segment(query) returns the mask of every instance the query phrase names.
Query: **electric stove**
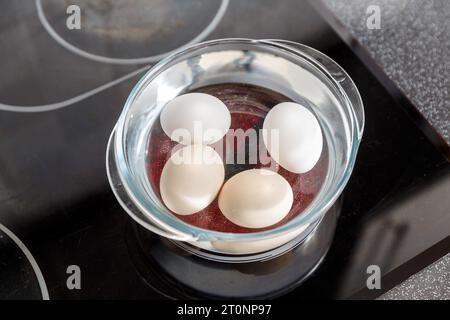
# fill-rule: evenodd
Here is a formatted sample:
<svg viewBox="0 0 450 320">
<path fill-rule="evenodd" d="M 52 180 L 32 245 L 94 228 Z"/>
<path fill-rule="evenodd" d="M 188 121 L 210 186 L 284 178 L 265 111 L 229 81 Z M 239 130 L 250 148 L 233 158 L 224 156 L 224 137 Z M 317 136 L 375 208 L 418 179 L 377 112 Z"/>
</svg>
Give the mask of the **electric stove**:
<svg viewBox="0 0 450 320">
<path fill-rule="evenodd" d="M 127 6 L 128 1 L 70 1 L 79 5 L 88 24 L 80 30 L 66 30 L 66 1 L 18 1 L 7 0 L 0 14 L 0 233 L 0 299 L 128 299 L 215 298 L 214 292 L 199 292 L 176 280 L 149 260 L 145 250 L 155 248 L 153 259 L 169 254 L 187 259 L 186 252 L 173 247 L 134 223 L 117 202 L 107 182 L 105 163 L 107 140 L 129 92 L 151 63 L 137 63 L 141 57 L 152 57 L 182 45 L 195 37 L 222 7 L 223 1 L 192 1 L 189 6 L 178 1 L 169 1 L 163 5 L 156 1 L 152 9 Z M 320 266 L 295 286 L 287 286 L 278 297 L 284 299 L 375 298 L 450 251 L 450 168 L 445 147 L 436 143 L 439 139 L 434 132 L 416 113 L 408 100 L 388 84 L 380 82 L 326 23 L 306 2 L 277 1 L 277 10 L 272 10 L 268 0 L 258 5 L 230 3 L 226 12 L 209 38 L 226 37 L 281 38 L 311 45 L 331 57 L 347 71 L 360 91 L 365 107 L 366 121 L 363 139 L 352 176 L 341 198 L 335 233 L 327 232 L 334 239 Z M 215 272 L 221 268 L 232 270 L 233 275 L 257 278 L 282 269 L 289 257 L 283 257 L 273 266 L 259 264 L 228 266 L 204 263 L 204 273 Z M 366 284 L 373 264 L 381 270 L 381 288 L 370 290 Z M 48 26 L 64 40 L 81 50 L 106 59 L 96 60 L 68 49 L 52 36 Z M 262 25 L 244 17 L 278 17 L 287 27 Z M 291 7 L 304 13 L 305 19 L 295 19 Z M 306 34 L 308 26 L 320 29 L 315 36 Z M 79 285 L 73 285 L 75 270 L 80 270 Z M 160 15 L 174 12 L 170 20 L 156 19 Z M 114 27 L 106 17 L 117 19 L 120 29 Z M 264 281 L 254 281 L 252 285 L 264 286 Z M 137 18 L 131 24 L 125 15 Z"/>
</svg>

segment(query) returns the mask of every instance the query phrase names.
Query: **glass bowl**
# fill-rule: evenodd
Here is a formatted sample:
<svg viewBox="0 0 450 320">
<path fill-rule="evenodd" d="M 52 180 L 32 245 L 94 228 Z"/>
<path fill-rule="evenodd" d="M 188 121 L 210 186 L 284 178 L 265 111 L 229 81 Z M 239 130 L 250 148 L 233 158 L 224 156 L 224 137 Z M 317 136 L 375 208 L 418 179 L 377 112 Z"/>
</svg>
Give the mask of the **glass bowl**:
<svg viewBox="0 0 450 320">
<path fill-rule="evenodd" d="M 286 251 L 307 238 L 341 194 L 352 172 L 364 126 L 364 112 L 361 98 L 355 85 L 346 72 L 327 56 L 305 45 L 282 40 L 222 39 L 197 44 L 179 51 L 162 60 L 150 69 L 136 85 L 127 99 L 122 112 L 111 135 L 107 152 L 107 173 L 113 192 L 124 209 L 141 226 L 159 235 L 175 241 L 185 249 L 205 257 L 215 253 L 229 257 L 255 255 L 261 259 L 274 253 L 270 251 L 284 247 Z M 221 83 L 239 83 L 255 85 L 276 91 L 297 102 L 306 100 L 320 123 L 328 153 L 328 171 L 321 189 L 312 202 L 303 212 L 287 223 L 271 230 L 251 233 L 226 233 L 199 228 L 181 221 L 164 206 L 149 182 L 146 169 L 147 145 L 153 123 L 159 119 L 159 115 L 164 105 L 177 96 L 200 87 Z"/>
</svg>

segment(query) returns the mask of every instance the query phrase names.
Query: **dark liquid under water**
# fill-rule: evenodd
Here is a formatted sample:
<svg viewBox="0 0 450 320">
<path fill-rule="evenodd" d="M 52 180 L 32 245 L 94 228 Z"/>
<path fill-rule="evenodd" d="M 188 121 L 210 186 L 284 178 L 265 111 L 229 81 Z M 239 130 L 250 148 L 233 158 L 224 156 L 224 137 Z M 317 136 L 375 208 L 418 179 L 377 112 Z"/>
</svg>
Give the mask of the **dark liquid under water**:
<svg viewBox="0 0 450 320">
<path fill-rule="evenodd" d="M 275 170 L 289 182 L 293 190 L 294 200 L 291 210 L 283 220 L 269 227 L 254 229 L 239 226 L 226 219 L 219 209 L 217 198 L 205 209 L 191 215 L 174 215 L 185 222 L 201 228 L 223 232 L 242 233 L 256 232 L 275 228 L 291 220 L 302 213 L 313 200 L 319 191 L 326 177 L 328 164 L 328 155 L 325 142 L 324 148 L 318 162 L 311 171 L 301 174 L 296 174 L 288 171 L 277 165 Z M 246 130 L 252 128 L 258 130 L 262 128 L 265 115 L 276 104 L 293 100 L 274 91 L 264 88 L 250 85 L 230 83 L 203 87 L 192 91 L 205 93 L 215 96 L 225 103 L 231 114 L 231 129 L 240 129 Z M 177 143 L 171 140 L 163 131 L 159 121 L 155 121 L 149 140 L 148 149 L 147 168 L 149 180 L 153 188 L 160 199 L 159 188 L 160 179 L 164 165 L 171 155 L 171 150 Z M 247 160 L 245 164 L 225 164 L 225 181 L 235 174 L 248 169 L 269 167 L 270 164 L 265 165 L 260 162 L 259 156 L 257 163 L 249 164 Z M 251 149 L 247 144 L 243 144 L 234 146 L 235 152 L 247 151 Z M 223 146 L 225 138 L 211 146 L 213 147 Z"/>
</svg>

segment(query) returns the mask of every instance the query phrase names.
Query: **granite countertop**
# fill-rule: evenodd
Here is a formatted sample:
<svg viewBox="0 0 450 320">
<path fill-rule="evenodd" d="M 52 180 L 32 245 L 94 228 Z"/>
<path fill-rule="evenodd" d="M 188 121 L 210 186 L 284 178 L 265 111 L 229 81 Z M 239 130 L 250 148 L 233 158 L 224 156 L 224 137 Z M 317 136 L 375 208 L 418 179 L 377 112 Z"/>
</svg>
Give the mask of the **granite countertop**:
<svg viewBox="0 0 450 320">
<path fill-rule="evenodd" d="M 450 52 L 450 1 L 443 0 L 321 0 L 319 11 L 330 11 L 352 39 L 357 41 L 381 69 L 396 85 L 419 111 L 449 146 L 450 144 L 450 60 L 448 56 Z M 379 6 L 380 20 L 379 29 L 368 29 L 367 19 L 373 16 L 374 12 L 369 6 Z"/>
<path fill-rule="evenodd" d="M 410 300 L 429 299 L 450 300 L 450 254 L 448 254 L 431 265 L 412 276 L 402 283 L 379 297 L 380 300 Z"/>
<path fill-rule="evenodd" d="M 441 0 L 322 0 L 318 7 L 319 11 L 331 13 L 334 17 L 336 22 L 345 30 L 350 41 L 357 41 L 373 61 L 404 94 L 448 145 L 450 145 L 450 60 L 448 56 L 450 52 L 450 1 Z M 380 297 L 380 299 L 450 299 L 450 254 L 449 254 L 406 280 Z M 367 18 L 374 13 L 367 8 L 374 5 L 378 6 L 380 14 L 380 29 L 370 29 L 367 25 Z"/>
</svg>

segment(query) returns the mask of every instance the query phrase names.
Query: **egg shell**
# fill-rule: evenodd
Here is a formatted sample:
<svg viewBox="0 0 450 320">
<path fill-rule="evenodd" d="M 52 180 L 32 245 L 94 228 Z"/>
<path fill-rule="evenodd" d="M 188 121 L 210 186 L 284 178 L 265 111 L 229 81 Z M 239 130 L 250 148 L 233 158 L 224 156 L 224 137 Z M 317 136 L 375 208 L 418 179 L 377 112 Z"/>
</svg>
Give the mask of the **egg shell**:
<svg viewBox="0 0 450 320">
<path fill-rule="evenodd" d="M 288 182 L 280 175 L 272 171 L 264 169 L 253 169 L 240 172 L 228 180 L 224 185 L 220 193 L 218 202 L 220 210 L 226 218 L 237 225 L 250 228 L 261 228 L 270 226 L 282 220 L 289 212 L 292 206 L 293 200 L 293 194 L 292 189 Z"/>
<path fill-rule="evenodd" d="M 223 102 L 214 96 L 202 93 L 188 93 L 179 96 L 170 101 L 163 109 L 160 116 L 160 120 L 163 131 L 173 140 L 186 145 L 191 144 L 210 144 L 218 141 L 225 135 L 230 127 L 231 121 L 231 116 L 229 110 Z"/>
<path fill-rule="evenodd" d="M 266 147 L 272 158 L 284 168 L 289 171 L 296 173 L 303 173 L 312 169 L 319 159 L 322 152 L 323 140 L 321 128 L 314 114 L 302 105 L 292 102 L 283 102 L 273 107 L 266 116 L 263 125 L 263 139 Z"/>
<path fill-rule="evenodd" d="M 181 215 L 187 215 L 195 213 L 207 207 L 216 197 L 224 181 L 225 172 L 223 162 L 220 156 L 213 148 L 203 145 L 190 145 L 185 146 L 173 153 L 164 166 L 161 176 L 160 183 L 160 191 L 163 202 L 171 211 Z"/>
</svg>

